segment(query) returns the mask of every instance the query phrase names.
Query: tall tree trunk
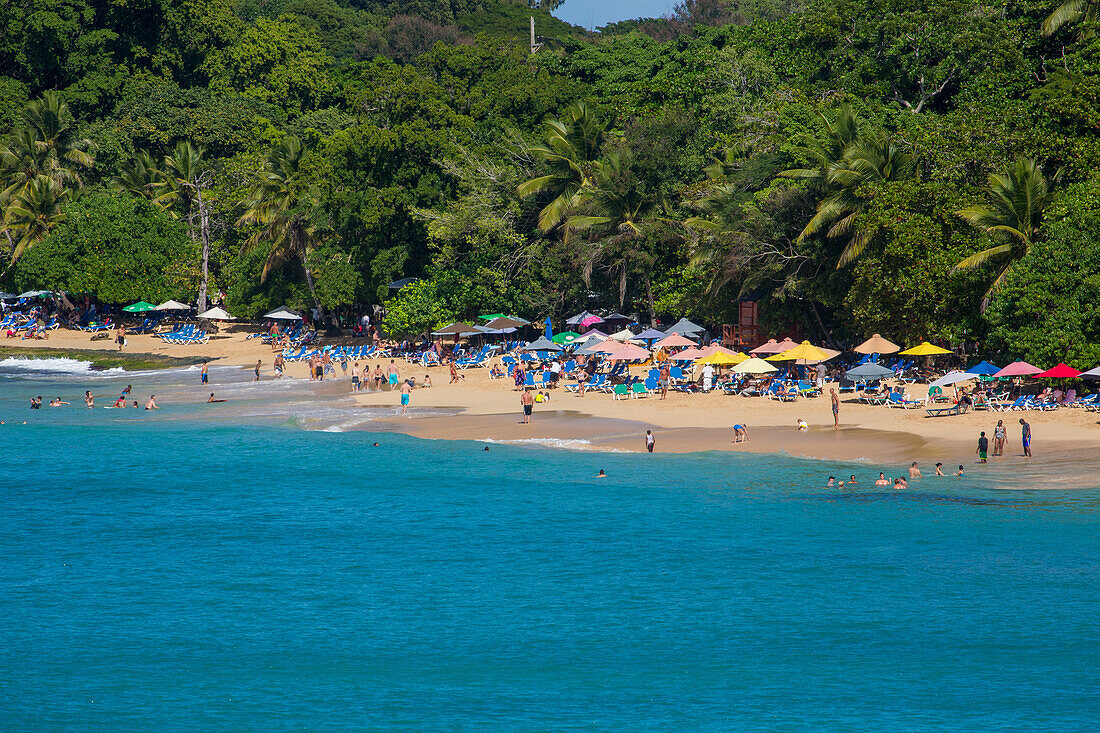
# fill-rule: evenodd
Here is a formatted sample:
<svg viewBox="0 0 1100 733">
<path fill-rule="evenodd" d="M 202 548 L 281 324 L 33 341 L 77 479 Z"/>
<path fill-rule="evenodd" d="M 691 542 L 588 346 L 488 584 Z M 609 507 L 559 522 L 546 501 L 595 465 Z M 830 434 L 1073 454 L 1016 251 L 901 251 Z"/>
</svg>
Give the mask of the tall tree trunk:
<svg viewBox="0 0 1100 733">
<path fill-rule="evenodd" d="M 808 302 L 827 344 L 828 344 L 830 348 L 836 348 L 836 343 L 831 331 L 824 324 L 815 303 L 811 300 L 806 302 Z"/>
<path fill-rule="evenodd" d="M 619 301 L 620 305 L 619 311 L 623 310 L 625 301 L 625 296 L 627 285 L 627 272 L 625 263 L 620 264 Z"/>
<path fill-rule="evenodd" d="M 650 277 L 647 274 L 644 279 L 647 299 L 650 311 L 650 326 L 654 328 L 657 326 L 657 322 L 655 310 L 655 304 L 652 292 L 651 281 Z"/>
<path fill-rule="evenodd" d="M 207 308 L 207 300 L 209 273 L 209 258 L 210 248 L 209 225 L 209 213 L 200 188 L 197 197 L 200 221 L 200 232 L 202 248 L 201 271 L 201 279 L 197 301 L 198 310 L 203 313 Z"/>
<path fill-rule="evenodd" d="M 318 298 L 315 289 L 313 277 L 308 266 L 306 249 L 303 245 L 298 249 L 308 288 L 315 306 L 320 314 L 322 323 L 324 323 L 326 316 L 325 311 Z"/>
</svg>

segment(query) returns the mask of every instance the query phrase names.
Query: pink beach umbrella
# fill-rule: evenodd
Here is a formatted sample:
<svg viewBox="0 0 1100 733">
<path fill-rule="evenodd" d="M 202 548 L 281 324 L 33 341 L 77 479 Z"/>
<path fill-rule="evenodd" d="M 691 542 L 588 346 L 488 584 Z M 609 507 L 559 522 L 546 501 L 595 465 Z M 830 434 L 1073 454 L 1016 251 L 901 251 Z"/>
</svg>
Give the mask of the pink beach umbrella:
<svg viewBox="0 0 1100 733">
<path fill-rule="evenodd" d="M 580 321 L 579 325 L 582 329 L 603 322 L 603 319 L 596 315 L 590 314 Z"/>
<path fill-rule="evenodd" d="M 697 346 L 696 342 L 678 333 L 674 333 L 658 341 L 654 345 L 655 348 L 689 347 L 693 347 Z"/>
<path fill-rule="evenodd" d="M 996 377 L 1030 376 L 1040 374 L 1043 370 L 1028 363 L 1023 361 L 1017 361 L 1008 365 L 991 376 Z"/>
<path fill-rule="evenodd" d="M 789 338 L 785 338 L 782 342 L 777 342 L 772 338 L 749 353 L 753 355 L 770 354 L 778 354 L 800 345 Z"/>
<path fill-rule="evenodd" d="M 628 343 L 617 344 L 617 348 L 609 353 L 605 358 L 610 361 L 630 361 L 649 358 L 650 354 L 649 351 L 641 347 Z"/>
<path fill-rule="evenodd" d="M 1081 372 L 1063 363 L 1059 363 L 1058 365 L 1048 370 L 1035 375 L 1038 378 L 1075 378 L 1080 376 Z"/>
</svg>

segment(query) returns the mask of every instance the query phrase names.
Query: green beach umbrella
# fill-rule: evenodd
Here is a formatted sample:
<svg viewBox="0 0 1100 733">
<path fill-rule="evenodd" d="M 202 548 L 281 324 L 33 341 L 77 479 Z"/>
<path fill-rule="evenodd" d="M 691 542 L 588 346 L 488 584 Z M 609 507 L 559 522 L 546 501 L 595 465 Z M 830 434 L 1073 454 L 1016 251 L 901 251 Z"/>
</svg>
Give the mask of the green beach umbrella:
<svg viewBox="0 0 1100 733">
<path fill-rule="evenodd" d="M 135 303 L 125 307 L 121 310 L 128 313 L 141 313 L 156 310 L 156 305 L 143 301 L 139 301 Z"/>
<path fill-rule="evenodd" d="M 483 320 L 490 321 L 499 318 L 505 317 L 505 314 L 501 313 L 494 314 L 479 315 L 478 318 Z"/>
<path fill-rule="evenodd" d="M 580 338 L 581 334 L 571 331 L 564 331 L 566 332 L 561 332 L 553 336 L 551 340 L 555 343 L 560 345 L 563 344 L 569 344 Z"/>
</svg>

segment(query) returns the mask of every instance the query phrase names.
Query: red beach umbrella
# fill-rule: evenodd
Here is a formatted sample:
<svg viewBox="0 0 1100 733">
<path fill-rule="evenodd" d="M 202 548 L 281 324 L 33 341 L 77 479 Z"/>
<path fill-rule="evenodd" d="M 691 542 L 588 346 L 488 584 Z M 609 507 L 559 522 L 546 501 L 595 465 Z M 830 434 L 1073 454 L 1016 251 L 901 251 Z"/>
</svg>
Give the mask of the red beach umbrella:
<svg viewBox="0 0 1100 733">
<path fill-rule="evenodd" d="M 1040 378 L 1075 378 L 1080 376 L 1081 372 L 1063 363 L 1060 363 L 1056 366 L 1034 376 Z"/>
</svg>

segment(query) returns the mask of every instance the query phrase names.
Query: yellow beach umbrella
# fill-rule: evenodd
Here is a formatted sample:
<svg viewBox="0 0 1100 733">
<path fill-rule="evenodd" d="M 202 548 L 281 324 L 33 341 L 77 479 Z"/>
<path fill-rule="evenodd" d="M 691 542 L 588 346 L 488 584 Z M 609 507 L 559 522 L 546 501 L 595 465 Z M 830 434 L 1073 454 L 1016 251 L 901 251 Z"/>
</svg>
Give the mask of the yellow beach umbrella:
<svg viewBox="0 0 1100 733">
<path fill-rule="evenodd" d="M 798 360 L 821 361 L 829 358 L 829 354 L 807 341 L 803 341 L 801 344 L 778 354 L 767 358 L 768 361 L 791 361 Z"/>
<path fill-rule="evenodd" d="M 947 354 L 953 353 L 951 351 L 931 344 L 925 340 L 919 345 L 900 352 L 900 355 L 913 356 L 929 356 Z"/>
<path fill-rule="evenodd" d="M 779 371 L 776 367 L 762 359 L 754 357 L 746 360 L 732 369 L 736 373 L 759 374 L 764 374 Z"/>
<path fill-rule="evenodd" d="M 727 365 L 736 365 L 748 360 L 750 357 L 742 353 L 737 353 L 732 355 L 722 352 L 716 352 L 700 358 L 695 361 L 696 364 Z"/>
<path fill-rule="evenodd" d="M 899 351 L 900 347 L 884 338 L 879 333 L 874 333 L 873 336 L 852 350 L 862 354 L 892 354 Z"/>
</svg>

